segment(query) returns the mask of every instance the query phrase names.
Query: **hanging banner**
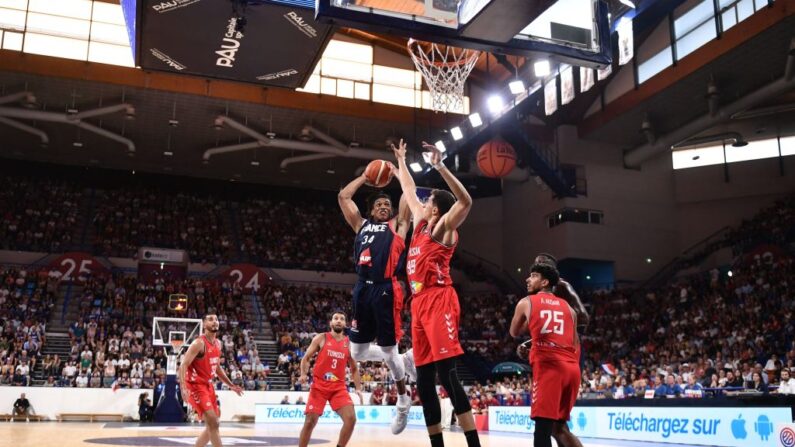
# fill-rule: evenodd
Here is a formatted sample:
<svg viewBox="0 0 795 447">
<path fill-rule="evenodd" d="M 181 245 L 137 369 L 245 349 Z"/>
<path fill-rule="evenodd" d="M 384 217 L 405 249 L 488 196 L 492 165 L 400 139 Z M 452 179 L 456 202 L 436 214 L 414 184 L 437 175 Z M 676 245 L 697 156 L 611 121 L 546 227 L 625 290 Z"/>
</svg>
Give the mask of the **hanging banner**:
<svg viewBox="0 0 795 447">
<path fill-rule="evenodd" d="M 589 90 L 593 87 L 595 83 L 594 76 L 594 70 L 590 68 L 580 67 L 580 91 L 581 93 L 585 92 Z"/>
<path fill-rule="evenodd" d="M 262 270 L 258 267 L 252 264 L 234 264 L 225 272 L 220 277 L 230 280 L 233 284 L 238 284 L 247 292 L 257 292 L 264 285 L 270 282 L 270 277 Z"/>
<path fill-rule="evenodd" d="M 136 50 L 136 64 L 147 70 L 156 70 L 291 88 L 304 86 L 332 35 L 332 26 L 314 21 L 314 7 L 308 8 L 306 2 L 276 2 L 261 0 L 255 2 L 212 0 L 138 0 L 134 2 L 126 0 L 122 3 L 127 17 L 136 8 L 137 19 L 129 33 L 137 38 L 131 44 Z"/>
<path fill-rule="evenodd" d="M 574 81 L 573 72 L 573 68 L 570 66 L 560 71 L 561 81 L 561 105 L 565 105 L 569 103 L 573 100 L 575 96 Z"/>
<path fill-rule="evenodd" d="M 556 112 L 558 107 L 557 98 L 557 77 L 554 77 L 546 83 L 544 87 L 545 107 L 545 112 L 547 116 L 551 115 Z"/>
<path fill-rule="evenodd" d="M 109 274 L 109 270 L 89 254 L 81 252 L 69 252 L 59 257 L 49 264 L 51 275 L 58 277 L 60 282 L 83 282 L 89 276 L 101 276 Z"/>
<path fill-rule="evenodd" d="M 619 58 L 619 65 L 622 66 L 628 63 L 634 57 L 634 41 L 632 20 L 623 17 L 616 29 L 618 34 Z"/>
</svg>

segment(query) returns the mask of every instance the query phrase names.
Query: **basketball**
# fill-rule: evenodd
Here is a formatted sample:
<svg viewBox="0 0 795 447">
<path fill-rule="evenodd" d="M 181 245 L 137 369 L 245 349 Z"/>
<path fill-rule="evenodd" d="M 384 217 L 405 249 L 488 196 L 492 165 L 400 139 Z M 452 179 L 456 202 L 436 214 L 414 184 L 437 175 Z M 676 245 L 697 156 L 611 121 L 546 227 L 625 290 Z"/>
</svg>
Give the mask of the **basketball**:
<svg viewBox="0 0 795 447">
<path fill-rule="evenodd" d="M 379 188 L 382 188 L 389 184 L 392 179 L 394 174 L 391 163 L 383 160 L 374 160 L 369 163 L 365 170 L 365 176 L 369 185 Z"/>
<path fill-rule="evenodd" d="M 498 178 L 504 177 L 512 171 L 516 164 L 516 153 L 512 146 L 506 142 L 501 140 L 492 140 L 483 145 L 478 151 L 477 156 L 477 163 L 480 170 L 485 177 Z"/>
</svg>

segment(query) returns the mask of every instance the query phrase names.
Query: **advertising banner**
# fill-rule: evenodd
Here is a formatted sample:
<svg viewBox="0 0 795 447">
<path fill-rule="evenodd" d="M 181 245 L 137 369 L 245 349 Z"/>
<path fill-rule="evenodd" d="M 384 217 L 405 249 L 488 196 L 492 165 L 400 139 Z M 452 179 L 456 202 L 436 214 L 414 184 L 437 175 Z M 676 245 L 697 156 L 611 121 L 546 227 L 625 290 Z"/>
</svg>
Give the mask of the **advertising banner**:
<svg viewBox="0 0 795 447">
<path fill-rule="evenodd" d="M 303 423 L 305 417 L 304 413 L 305 407 L 301 405 L 256 404 L 255 411 L 255 423 Z M 355 409 L 357 418 L 357 424 L 390 424 L 395 413 L 395 406 L 363 406 L 357 405 Z M 408 426 L 426 427 L 421 406 L 412 406 L 409 413 Z M 327 405 L 323 414 L 319 419 L 318 424 L 342 424 L 339 416 Z M 354 401 L 358 399 L 355 395 L 351 397 Z"/>
<path fill-rule="evenodd" d="M 576 436 L 609 439 L 733 447 L 755 446 L 762 447 L 781 446 L 778 434 L 784 429 L 774 430 L 779 424 L 791 422 L 791 409 L 784 407 L 730 407 L 716 408 L 694 407 L 574 407 L 569 427 Z M 503 431 L 521 433 L 534 433 L 534 423 L 530 418 L 530 407 L 493 407 L 489 413 L 489 427 L 491 431 Z"/>
<path fill-rule="evenodd" d="M 263 0 L 248 3 L 211 0 L 139 0 L 135 2 L 124 1 L 126 12 L 134 8 L 138 9 L 137 21 L 134 25 L 137 42 L 131 42 L 136 49 L 136 64 L 147 70 L 158 70 L 290 88 L 302 87 L 312 72 L 321 53 L 332 34 L 330 25 L 314 21 L 314 8 L 306 8 L 302 1 L 295 4 L 284 2 L 276 3 Z"/>
</svg>

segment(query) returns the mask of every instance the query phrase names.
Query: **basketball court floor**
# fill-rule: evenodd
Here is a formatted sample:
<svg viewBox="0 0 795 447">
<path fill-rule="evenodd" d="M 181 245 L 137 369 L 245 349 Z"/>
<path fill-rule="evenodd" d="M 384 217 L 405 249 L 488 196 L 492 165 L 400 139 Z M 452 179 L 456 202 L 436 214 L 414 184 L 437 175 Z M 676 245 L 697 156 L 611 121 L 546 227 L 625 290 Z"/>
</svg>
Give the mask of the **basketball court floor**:
<svg viewBox="0 0 795 447">
<path fill-rule="evenodd" d="M 142 426 L 136 423 L 108 423 L 48 422 L 40 423 L 12 422 L 0 424 L 0 447 L 82 447 L 121 446 L 170 447 L 193 446 L 195 439 L 202 427 L 198 425 L 168 426 Z M 286 424 L 278 425 L 222 423 L 221 432 L 225 446 L 270 447 L 292 447 L 298 445 L 298 436 L 301 426 L 297 424 Z M 388 426 L 361 426 L 356 428 L 349 446 L 354 447 L 428 447 L 429 443 L 425 430 L 421 428 L 408 428 L 400 435 L 392 435 Z M 495 447 L 532 446 L 532 436 L 504 433 L 481 433 L 482 447 Z M 628 447 L 632 446 L 647 447 L 682 446 L 682 444 L 665 444 L 649 442 L 582 439 L 584 447 Z M 319 447 L 335 447 L 339 427 L 320 425 L 315 428 L 311 445 Z M 461 433 L 445 432 L 445 445 L 449 447 L 465 447 L 466 443 Z"/>
</svg>

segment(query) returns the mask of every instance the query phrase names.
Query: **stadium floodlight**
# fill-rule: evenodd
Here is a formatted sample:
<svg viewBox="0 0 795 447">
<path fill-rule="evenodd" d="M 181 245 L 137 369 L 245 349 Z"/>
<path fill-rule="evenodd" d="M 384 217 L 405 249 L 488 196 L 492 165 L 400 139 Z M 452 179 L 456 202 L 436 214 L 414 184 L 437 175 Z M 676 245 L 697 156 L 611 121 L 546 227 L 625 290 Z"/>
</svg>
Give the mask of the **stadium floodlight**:
<svg viewBox="0 0 795 447">
<path fill-rule="evenodd" d="M 463 138 L 463 134 L 460 128 L 461 127 L 456 126 L 451 129 L 450 132 L 452 136 L 455 141 L 461 140 Z"/>
<path fill-rule="evenodd" d="M 551 70 L 550 64 L 548 60 L 544 59 L 534 63 L 534 72 L 536 77 L 541 78 L 548 76 L 550 74 Z"/>
<path fill-rule="evenodd" d="M 525 91 L 525 85 L 523 81 L 518 79 L 509 83 L 509 88 L 512 94 L 516 95 L 520 94 Z"/>
<path fill-rule="evenodd" d="M 635 9 L 636 6 L 635 5 L 631 0 L 619 0 L 620 2 L 621 3 L 633 9 Z"/>
<path fill-rule="evenodd" d="M 417 173 L 422 171 L 422 167 L 420 163 L 416 162 L 412 162 L 409 166 L 413 172 Z"/>
<path fill-rule="evenodd" d="M 437 149 L 441 152 L 443 153 L 447 150 L 445 145 L 443 141 L 441 139 L 434 144 Z"/>
<path fill-rule="evenodd" d="M 487 106 L 489 110 L 492 114 L 497 114 L 502 111 L 504 104 L 503 100 L 499 95 L 493 95 L 487 99 Z"/>
<path fill-rule="evenodd" d="M 476 128 L 482 125 L 483 123 L 479 113 L 478 114 L 477 112 L 470 115 L 469 116 L 469 121 L 473 128 Z"/>
</svg>

